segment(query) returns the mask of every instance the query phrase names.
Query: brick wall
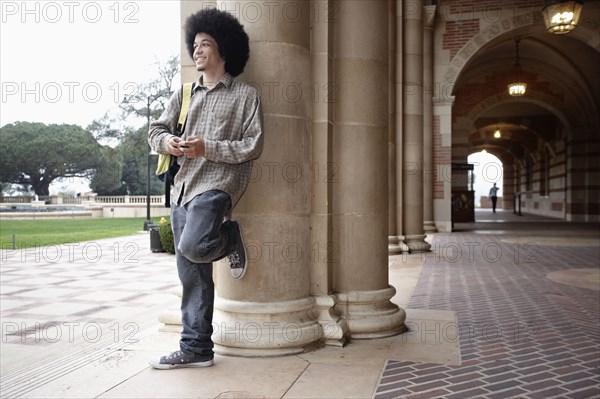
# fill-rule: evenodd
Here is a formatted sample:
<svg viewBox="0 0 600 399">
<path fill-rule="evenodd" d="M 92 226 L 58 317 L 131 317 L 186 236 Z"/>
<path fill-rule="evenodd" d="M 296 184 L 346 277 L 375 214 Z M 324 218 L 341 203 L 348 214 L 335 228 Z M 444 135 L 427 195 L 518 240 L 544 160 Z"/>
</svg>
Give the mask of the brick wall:
<svg viewBox="0 0 600 399">
<path fill-rule="evenodd" d="M 443 37 L 442 48 L 450 51 L 450 59 L 452 59 L 461 48 L 474 36 L 479 33 L 480 29 L 484 24 L 496 22 L 509 12 L 514 15 L 529 13 L 533 11 L 541 10 L 543 6 L 544 0 L 441 0 L 439 6 L 439 14 L 442 20 L 446 21 L 446 29 Z"/>
<path fill-rule="evenodd" d="M 479 32 L 479 19 L 473 19 L 475 20 L 461 21 L 447 21 L 446 26 L 446 32 L 443 36 L 442 47 L 446 50 L 450 50 L 450 59 L 452 59 L 461 48 L 475 35 Z"/>
</svg>

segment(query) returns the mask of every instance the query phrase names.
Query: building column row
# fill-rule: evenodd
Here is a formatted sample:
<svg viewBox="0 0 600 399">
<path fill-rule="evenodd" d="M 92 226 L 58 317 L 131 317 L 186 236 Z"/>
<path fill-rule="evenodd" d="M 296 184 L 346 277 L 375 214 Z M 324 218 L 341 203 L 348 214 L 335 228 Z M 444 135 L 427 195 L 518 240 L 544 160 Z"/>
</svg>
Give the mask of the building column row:
<svg viewBox="0 0 600 399">
<path fill-rule="evenodd" d="M 422 0 L 396 0 L 396 42 L 395 111 L 395 135 L 389 134 L 395 138 L 395 163 L 388 165 L 395 172 L 396 180 L 391 184 L 396 190 L 395 197 L 390 196 L 390 208 L 395 208 L 395 221 L 390 221 L 389 253 L 397 253 L 401 251 L 416 252 L 425 252 L 430 250 L 430 246 L 425 240 L 425 229 L 432 232 L 436 230 L 433 221 L 433 182 L 432 178 L 433 162 L 433 101 L 431 90 L 433 83 L 433 21 L 435 6 L 425 8 Z"/>
<path fill-rule="evenodd" d="M 216 292 L 213 339 L 216 353 L 243 356 L 269 356 L 298 353 L 308 345 L 318 342 L 342 347 L 349 338 L 361 339 L 389 336 L 405 331 L 405 311 L 390 301 L 396 290 L 389 285 L 387 247 L 388 221 L 388 25 L 376 22 L 388 19 L 388 2 L 321 0 L 301 2 L 291 0 L 278 3 L 284 9 L 288 5 L 298 11 L 295 19 L 283 14 L 256 21 L 245 20 L 245 13 L 236 14 L 251 39 L 251 59 L 240 79 L 260 89 L 263 104 L 265 143 L 262 156 L 255 162 L 252 181 L 232 216 L 241 223 L 248 249 L 249 269 L 243 280 L 230 279 L 228 268 L 218 262 L 215 266 Z M 201 1 L 181 1 L 182 19 L 206 5 Z M 184 81 L 197 78 L 190 59 L 184 53 L 182 75 Z M 243 1 L 223 1 L 216 4 L 219 8 L 234 12 Z M 178 317 L 172 312 L 161 319 L 177 328 Z M 266 15 L 273 10 L 271 2 L 258 2 Z M 354 29 L 366 21 L 374 28 L 367 30 Z M 314 10 L 334 10 L 328 19 Z"/>
</svg>

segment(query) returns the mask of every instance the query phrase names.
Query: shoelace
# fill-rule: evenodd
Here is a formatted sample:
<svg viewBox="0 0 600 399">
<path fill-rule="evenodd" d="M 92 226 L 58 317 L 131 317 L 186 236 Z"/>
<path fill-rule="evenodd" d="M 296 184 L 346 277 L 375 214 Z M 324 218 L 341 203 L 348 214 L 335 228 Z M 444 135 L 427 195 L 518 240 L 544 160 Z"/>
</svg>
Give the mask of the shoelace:
<svg viewBox="0 0 600 399">
<path fill-rule="evenodd" d="M 240 260 L 239 254 L 236 252 L 231 253 L 228 257 L 230 264 L 230 268 L 241 268 L 242 266 Z"/>
<path fill-rule="evenodd" d="M 183 354 L 181 351 L 176 351 L 172 353 L 167 357 L 167 360 L 171 360 L 180 356 Z"/>
</svg>

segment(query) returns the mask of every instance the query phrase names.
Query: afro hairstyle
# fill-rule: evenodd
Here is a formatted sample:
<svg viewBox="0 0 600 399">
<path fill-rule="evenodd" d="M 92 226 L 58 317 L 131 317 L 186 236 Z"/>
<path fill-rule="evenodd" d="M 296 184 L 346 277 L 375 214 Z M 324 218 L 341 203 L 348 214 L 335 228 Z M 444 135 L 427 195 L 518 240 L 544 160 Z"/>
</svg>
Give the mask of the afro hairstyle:
<svg viewBox="0 0 600 399">
<path fill-rule="evenodd" d="M 225 71 L 235 77 L 242 73 L 249 58 L 249 38 L 240 22 L 230 13 L 213 8 L 209 8 L 197 12 L 188 17 L 185 24 L 185 38 L 187 49 L 189 54 L 193 59 L 195 37 L 199 33 L 205 33 L 211 36 L 217 43 L 220 56 L 225 60 Z"/>
</svg>

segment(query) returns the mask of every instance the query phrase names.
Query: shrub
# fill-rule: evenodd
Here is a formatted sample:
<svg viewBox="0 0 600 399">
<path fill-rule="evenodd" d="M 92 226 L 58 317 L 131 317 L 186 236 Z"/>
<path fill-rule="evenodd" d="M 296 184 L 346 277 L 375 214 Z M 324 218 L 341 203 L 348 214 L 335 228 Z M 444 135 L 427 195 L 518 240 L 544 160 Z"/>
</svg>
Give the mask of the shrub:
<svg viewBox="0 0 600 399">
<path fill-rule="evenodd" d="M 159 228 L 159 232 L 161 244 L 164 250 L 169 253 L 173 254 L 175 253 L 173 233 L 172 232 L 171 223 L 164 218 L 161 218 Z"/>
</svg>

